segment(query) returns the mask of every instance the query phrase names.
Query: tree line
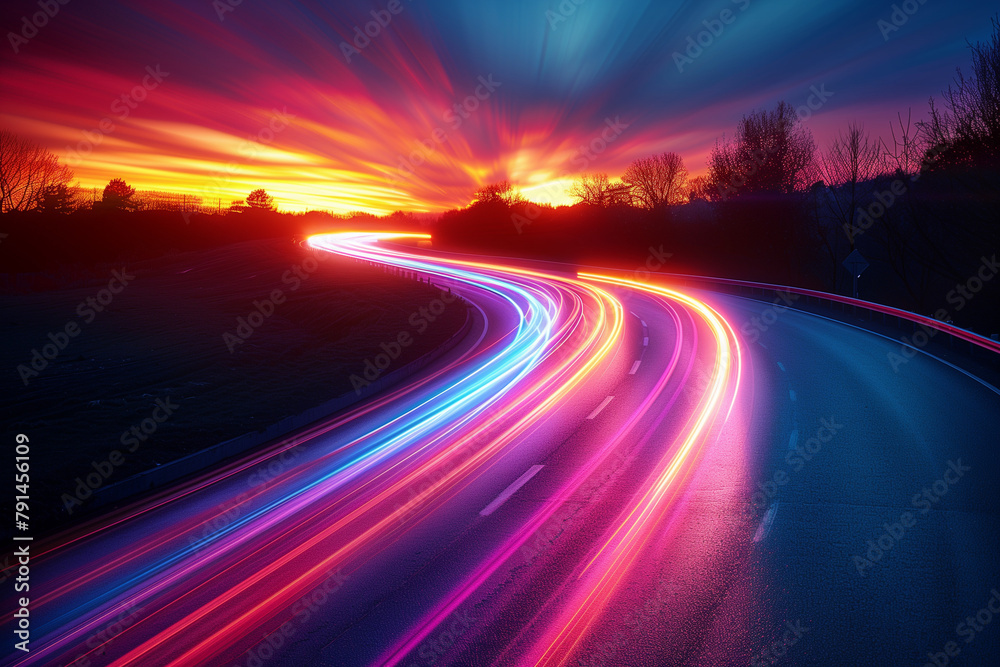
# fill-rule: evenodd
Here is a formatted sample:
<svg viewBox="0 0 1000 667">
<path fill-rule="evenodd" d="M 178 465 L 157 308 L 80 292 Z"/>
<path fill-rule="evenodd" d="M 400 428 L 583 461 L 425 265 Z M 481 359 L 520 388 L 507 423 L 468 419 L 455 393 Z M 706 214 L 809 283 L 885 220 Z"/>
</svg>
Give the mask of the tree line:
<svg viewBox="0 0 1000 667">
<path fill-rule="evenodd" d="M 470 206 L 444 213 L 433 226 L 435 242 L 449 248 L 590 263 L 641 264 L 651 247 L 672 257 L 664 270 L 791 284 L 847 294 L 850 281 L 841 261 L 856 249 L 873 264 L 862 282 L 862 297 L 926 313 L 934 311 L 954 286 L 967 279 L 1000 246 L 1000 22 L 994 19 L 991 40 L 971 46 L 971 69 L 958 75 L 939 99 L 931 98 L 926 119 L 915 123 L 909 112 L 895 116 L 887 140 L 874 137 L 861 123 L 849 123 L 822 151 L 787 102 L 743 115 L 731 135 L 715 142 L 705 175 L 691 179 L 682 157 L 670 151 L 637 159 L 615 180 L 605 173 L 582 174 L 572 186 L 575 206 L 557 208 L 528 202 L 509 181 L 482 185 Z M 137 191 L 122 179 L 112 179 L 99 194 L 71 186 L 73 173 L 46 149 L 10 132 L 0 130 L 0 212 L 17 216 L 6 224 L 22 238 L 51 236 L 37 221 L 68 219 L 59 233 L 83 240 L 100 235 L 100 253 L 111 253 L 103 246 L 118 243 L 120 253 L 156 244 L 140 235 L 160 234 L 151 227 L 136 231 L 120 216 L 162 212 L 162 238 L 176 244 L 194 212 L 202 213 L 206 238 L 234 239 L 234 229 L 224 219 L 241 220 L 239 238 L 281 233 L 301 222 L 270 216 L 228 216 L 219 214 L 274 211 L 274 200 L 261 188 L 244 199 L 213 207 L 186 195 Z M 991 331 L 1000 330 L 996 296 L 981 298 L 955 318 L 959 322 L 986 318 Z M 314 232 L 344 220 L 323 215 L 302 227 Z M 395 216 L 392 224 L 415 225 L 413 218 Z M 49 261 L 51 246 L 46 254 L 39 252 L 34 261 Z M 9 254 L 13 234 L 1 248 Z M 69 259 L 80 254 L 75 245 Z"/>
<path fill-rule="evenodd" d="M 639 264 L 650 247 L 673 253 L 666 271 L 698 273 L 803 286 L 849 294 L 851 278 L 841 262 L 856 249 L 872 263 L 861 283 L 861 297 L 929 314 L 944 305 L 948 292 L 969 279 L 1000 247 L 1000 22 L 995 19 L 989 41 L 970 45 L 972 68 L 959 74 L 939 99 L 931 98 L 926 119 L 915 123 L 910 112 L 897 114 L 883 140 L 858 122 L 849 123 L 821 151 L 791 105 L 784 102 L 743 115 L 730 137 L 719 139 L 709 155 L 707 174 L 691 179 L 680 155 L 668 152 L 636 159 L 617 180 L 604 173 L 583 174 L 572 185 L 573 207 L 557 207 L 527 203 L 507 181 L 480 188 L 470 206 L 442 215 L 434 237 L 457 249 L 543 257 L 572 262 Z M 953 315 L 957 323 L 1000 332 L 999 292 L 993 291 Z"/>
<path fill-rule="evenodd" d="M 155 191 L 138 191 L 120 178 L 111 179 L 101 192 L 99 200 L 96 188 L 91 191 L 72 184 L 73 172 L 50 151 L 38 144 L 7 130 L 0 130 L 0 212 L 4 213 L 33 211 L 45 214 L 65 214 L 84 209 L 100 209 L 114 211 L 168 211 L 222 213 L 221 200 L 215 209 L 204 204 L 202 198 L 182 193 Z M 266 212 L 275 210 L 273 197 L 261 187 L 250 192 L 246 199 L 230 201 L 225 210 L 230 213 L 239 213 L 247 211 Z"/>
</svg>

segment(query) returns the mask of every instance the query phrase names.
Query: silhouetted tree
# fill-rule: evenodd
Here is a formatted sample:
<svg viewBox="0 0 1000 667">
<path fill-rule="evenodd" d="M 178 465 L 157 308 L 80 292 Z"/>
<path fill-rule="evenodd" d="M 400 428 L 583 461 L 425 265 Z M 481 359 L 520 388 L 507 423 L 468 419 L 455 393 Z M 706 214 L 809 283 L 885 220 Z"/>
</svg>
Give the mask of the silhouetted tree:
<svg viewBox="0 0 1000 667">
<path fill-rule="evenodd" d="M 102 207 L 113 210 L 134 210 L 136 203 L 133 199 L 135 193 L 135 189 L 127 184 L 122 178 L 117 178 L 112 180 L 104 187 L 101 203 Z"/>
<path fill-rule="evenodd" d="M 703 175 L 689 180 L 688 185 L 688 193 L 689 201 L 693 202 L 699 200 L 710 201 L 715 201 L 718 197 L 718 192 L 714 189 L 708 177 Z"/>
<path fill-rule="evenodd" d="M 898 135 L 896 125 L 890 124 L 890 134 L 893 144 L 891 148 L 886 140 L 881 140 L 882 146 L 882 158 L 885 168 L 900 175 L 913 176 L 920 172 L 922 159 L 926 149 L 918 125 L 914 125 L 911 121 L 911 110 L 908 109 L 907 122 L 902 121 L 901 113 L 897 113 Z"/>
<path fill-rule="evenodd" d="M 874 192 L 874 180 L 882 171 L 882 164 L 880 143 L 871 139 L 861 123 L 851 123 L 846 130 L 841 132 L 832 142 L 821 162 L 822 175 L 828 188 L 825 198 L 828 208 L 838 227 L 847 228 L 854 224 L 856 212 L 862 204 L 867 206 Z M 850 238 L 852 250 L 854 246 L 853 234 Z"/>
<path fill-rule="evenodd" d="M 906 216 L 894 225 L 887 215 L 885 224 L 875 227 L 899 248 L 895 258 L 912 262 L 915 271 L 902 266 L 893 268 L 905 283 L 916 285 L 908 292 L 922 296 L 928 291 L 912 277 L 926 272 L 943 289 L 975 272 L 983 250 L 1000 248 L 1000 143 L 1000 18 L 993 18 L 991 36 L 986 42 L 969 44 L 971 55 L 971 74 L 966 77 L 959 68 L 955 82 L 944 93 L 941 108 L 931 98 L 929 119 L 918 124 L 924 151 L 919 176 L 905 200 Z M 982 309 L 1000 327 L 1000 311 L 977 300 L 972 310 Z M 969 317 L 967 309 L 961 317 Z"/>
<path fill-rule="evenodd" d="M 934 165 L 939 168 L 956 167 L 983 167 L 995 170 L 1000 169 L 1000 19 L 994 18 L 991 41 L 969 45 L 972 55 L 972 74 L 967 78 L 959 68 L 954 87 L 950 86 L 943 96 L 945 109 L 938 109 L 931 99 L 929 120 L 920 124 L 934 157 Z"/>
<path fill-rule="evenodd" d="M 267 194 L 264 189 L 256 189 L 249 194 L 246 200 L 247 210 L 254 211 L 270 211 L 274 210 L 273 197 Z"/>
<path fill-rule="evenodd" d="M 72 178 L 72 171 L 60 162 L 55 155 L 38 144 L 6 130 L 0 130 L 0 212 L 19 211 L 29 210 L 39 205 L 48 186 L 66 185 Z"/>
<path fill-rule="evenodd" d="M 67 214 L 73 211 L 73 194 L 65 184 L 47 186 L 41 196 L 37 210 L 42 213 L 47 214 Z"/>
<path fill-rule="evenodd" d="M 475 204 L 512 206 L 525 202 L 523 197 L 507 179 L 499 182 L 485 185 L 480 187 L 475 194 Z"/>
<path fill-rule="evenodd" d="M 662 154 L 637 159 L 627 168 L 622 177 L 622 181 L 630 186 L 633 199 L 639 206 L 649 209 L 655 209 L 664 205 L 681 204 L 687 199 L 687 180 L 688 172 L 679 154 L 671 152 L 666 152 Z"/>
<path fill-rule="evenodd" d="M 814 174 L 810 169 L 814 162 L 815 144 L 809 131 L 801 126 L 794 108 L 785 102 L 779 102 L 774 111 L 761 110 L 743 117 L 732 140 L 719 140 L 711 153 L 709 180 L 723 198 L 753 194 L 780 194 L 804 190 L 815 181 Z"/>
<path fill-rule="evenodd" d="M 378 221 L 379 217 L 370 212 L 364 211 L 351 211 L 342 216 L 344 220 L 357 222 L 359 221 L 367 223 L 374 223 Z"/>
<path fill-rule="evenodd" d="M 928 136 L 921 128 L 923 123 L 913 124 L 910 109 L 904 124 L 901 113 L 897 113 L 896 125 L 890 124 L 891 146 L 883 139 L 882 159 L 886 175 L 873 185 L 873 192 L 890 189 L 893 181 L 898 180 L 904 184 L 906 190 L 897 204 L 886 208 L 866 233 L 866 237 L 874 241 L 880 253 L 880 260 L 890 268 L 911 301 L 907 306 L 925 310 L 928 299 L 928 285 L 935 277 L 947 276 L 949 280 L 957 280 L 958 276 L 941 235 L 952 236 L 945 228 L 956 226 L 955 220 L 942 225 L 940 220 L 935 220 L 932 210 L 935 205 L 921 199 L 920 193 L 911 192 L 927 182 L 920 183 L 924 170 L 933 164 L 926 159 L 929 155 Z M 931 186 L 926 194 L 932 199 L 937 199 L 939 184 Z M 853 231 L 850 240 L 854 246 Z M 961 227 L 965 220 L 956 223 Z"/>
<path fill-rule="evenodd" d="M 617 207 L 626 206 L 631 206 L 633 202 L 632 188 L 627 184 L 620 182 L 612 182 L 608 191 L 607 206 Z"/>
<path fill-rule="evenodd" d="M 629 185 L 621 182 L 612 182 L 606 173 L 584 174 L 575 181 L 570 191 L 570 195 L 577 199 L 578 203 L 602 207 L 627 205 L 631 203 L 631 189 Z"/>
</svg>

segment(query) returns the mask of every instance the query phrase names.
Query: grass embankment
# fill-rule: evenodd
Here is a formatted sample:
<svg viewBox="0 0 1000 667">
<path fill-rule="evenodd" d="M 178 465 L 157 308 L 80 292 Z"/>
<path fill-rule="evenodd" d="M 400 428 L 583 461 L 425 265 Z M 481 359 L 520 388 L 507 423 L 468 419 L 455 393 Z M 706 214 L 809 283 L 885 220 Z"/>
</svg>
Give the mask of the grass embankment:
<svg viewBox="0 0 1000 667">
<path fill-rule="evenodd" d="M 103 486 L 244 433 L 260 429 L 353 390 L 350 375 L 362 376 L 366 362 L 405 330 L 414 340 L 385 371 L 390 372 L 442 344 L 465 322 L 465 307 L 457 301 L 431 322 L 412 316 L 439 294 L 433 286 L 384 274 L 380 270 L 324 254 L 318 262 L 312 253 L 284 240 L 248 242 L 108 268 L 101 278 L 86 286 L 0 297 L 0 324 L 3 328 L 4 410 L 9 432 L 29 435 L 32 454 L 32 520 L 37 528 L 63 519 L 64 494 L 74 495 L 80 482 L 97 472 Z M 61 343 L 63 347 L 44 365 L 32 351 L 52 356 Z"/>
</svg>

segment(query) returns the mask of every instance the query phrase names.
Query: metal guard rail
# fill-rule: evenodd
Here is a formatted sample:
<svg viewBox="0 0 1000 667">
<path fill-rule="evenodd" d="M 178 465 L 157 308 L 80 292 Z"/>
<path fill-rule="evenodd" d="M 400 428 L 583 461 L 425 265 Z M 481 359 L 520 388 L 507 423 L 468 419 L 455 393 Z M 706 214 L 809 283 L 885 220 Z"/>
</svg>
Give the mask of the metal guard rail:
<svg viewBox="0 0 1000 667">
<path fill-rule="evenodd" d="M 876 312 L 937 330 L 981 348 L 1000 354 L 1000 341 L 975 333 L 933 318 L 888 306 L 853 298 L 814 290 L 771 284 L 684 274 L 671 274 L 661 273 L 656 275 L 671 280 L 725 285 L 753 290 L 758 289 L 763 291 L 791 293 Z"/>
</svg>

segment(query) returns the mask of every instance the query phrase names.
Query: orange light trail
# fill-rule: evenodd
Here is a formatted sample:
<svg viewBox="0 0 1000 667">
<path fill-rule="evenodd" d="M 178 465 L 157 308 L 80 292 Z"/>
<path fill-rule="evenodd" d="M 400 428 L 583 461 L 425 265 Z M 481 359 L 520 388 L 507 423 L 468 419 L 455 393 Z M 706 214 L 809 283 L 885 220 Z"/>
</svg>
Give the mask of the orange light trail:
<svg viewBox="0 0 1000 667">
<path fill-rule="evenodd" d="M 573 600 L 552 624 L 545 640 L 539 642 L 533 653 L 521 659 L 530 664 L 565 664 L 624 580 L 645 543 L 654 536 L 668 512 L 671 500 L 683 485 L 683 478 L 696 467 L 700 449 L 707 439 L 712 426 L 724 420 L 735 403 L 740 377 L 740 352 L 735 333 L 725 320 L 705 304 L 687 295 L 659 286 L 594 274 L 580 273 L 579 278 L 591 282 L 600 282 L 653 295 L 662 300 L 665 310 L 672 312 L 672 303 L 679 304 L 695 313 L 705 321 L 716 344 L 716 353 L 710 382 L 684 429 L 679 444 L 664 448 L 665 454 L 658 469 L 651 474 L 645 491 L 617 522 L 617 528 L 576 577 L 582 581 L 573 595 Z M 397 665 L 416 649 L 427 636 L 443 623 L 518 551 L 555 513 L 562 503 L 579 490 L 585 482 L 607 459 L 616 446 L 632 433 L 657 400 L 669 393 L 668 386 L 678 366 L 679 340 L 655 387 L 612 437 L 606 441 L 543 508 L 535 512 L 523 525 L 493 556 L 457 587 L 402 640 L 380 658 L 378 665 Z M 668 416 L 675 404 L 676 392 L 660 414 L 657 423 Z M 728 397 L 729 409 L 721 414 Z"/>
<path fill-rule="evenodd" d="M 643 543 L 654 536 L 721 415 L 726 397 L 735 400 L 740 355 L 728 326 L 702 302 L 668 289 L 585 273 L 577 277 L 482 261 L 417 254 L 403 247 L 378 243 L 426 240 L 426 235 L 379 232 L 322 235 L 310 238 L 310 245 L 362 261 L 392 266 L 444 285 L 473 304 L 480 332 L 471 345 L 434 372 L 272 450 L 196 480 L 174 492 L 166 492 L 122 516 L 88 525 L 61 545 L 39 545 L 39 564 L 103 545 L 101 565 L 73 564 L 47 585 L 35 602 L 40 622 L 31 660 L 108 650 L 108 643 L 82 648 L 86 638 L 124 609 L 142 607 L 141 617 L 115 640 L 116 652 L 104 658 L 108 665 L 195 665 L 233 661 L 286 622 L 296 601 L 322 584 L 331 571 L 357 572 L 364 563 L 411 533 L 462 492 L 484 482 L 550 415 L 590 411 L 580 400 L 595 379 L 626 363 L 626 315 L 620 296 L 636 292 L 658 300 L 677 330 L 677 339 L 652 388 L 604 440 L 592 443 L 586 458 L 542 508 L 526 515 L 521 527 L 394 644 L 379 662 L 397 664 L 492 575 L 630 438 L 649 439 L 658 424 L 677 415 L 677 402 L 696 359 L 682 363 L 681 348 L 697 345 L 697 331 L 683 334 L 682 312 L 702 318 L 718 347 L 710 384 L 687 419 L 683 438 L 669 446 L 647 485 L 565 587 L 577 601 L 573 613 L 553 620 L 535 659 L 541 664 L 557 662 L 572 653 L 628 574 Z M 282 460 L 293 450 L 298 453 L 263 485 L 254 485 L 226 507 L 198 507 L 197 498 L 245 477 L 264 462 Z M 200 527 L 229 511 L 238 507 L 237 516 L 207 534 Z M 155 520 L 189 504 L 180 521 Z M 387 410 L 390 417 L 371 427 L 357 428 Z M 116 540 L 128 530 L 140 530 L 123 545 Z M 655 423 L 649 433 L 639 429 L 651 416 Z M 488 312 L 474 302 L 493 300 Z"/>
<path fill-rule="evenodd" d="M 539 650 L 530 660 L 535 665 L 564 665 L 586 636 L 639 557 L 644 546 L 655 533 L 669 509 L 670 502 L 682 486 L 683 477 L 693 469 L 697 461 L 698 449 L 706 443 L 712 422 L 718 419 L 726 397 L 730 398 L 728 411 L 735 403 L 740 374 L 739 345 L 734 332 L 721 316 L 705 304 L 689 296 L 664 287 L 596 274 L 581 273 L 580 278 L 616 285 L 657 295 L 682 304 L 701 317 L 710 329 L 717 347 L 717 353 L 709 385 L 679 444 L 666 448 L 660 467 L 651 475 L 645 491 L 636 503 L 621 516 L 614 532 L 582 570 L 579 576 L 585 583 L 573 597 L 546 640 L 539 643 Z"/>
</svg>

